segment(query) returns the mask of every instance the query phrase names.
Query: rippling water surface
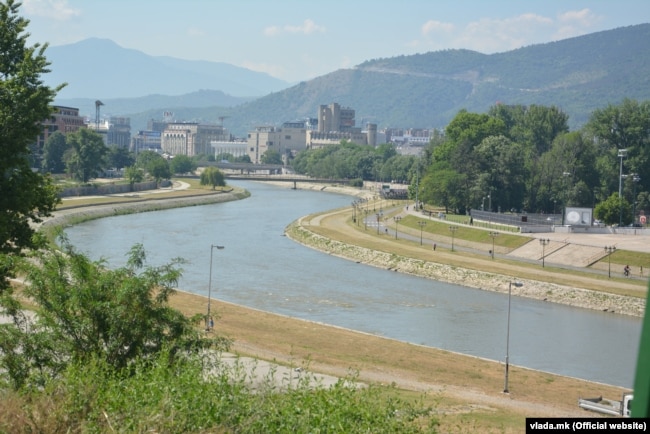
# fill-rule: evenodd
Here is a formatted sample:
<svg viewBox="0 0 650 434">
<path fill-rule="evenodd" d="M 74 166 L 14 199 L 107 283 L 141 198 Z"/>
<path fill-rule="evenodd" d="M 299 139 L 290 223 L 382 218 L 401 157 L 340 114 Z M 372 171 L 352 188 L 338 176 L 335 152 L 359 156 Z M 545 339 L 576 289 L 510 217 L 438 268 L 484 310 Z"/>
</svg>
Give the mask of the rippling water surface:
<svg viewBox="0 0 650 434">
<path fill-rule="evenodd" d="M 240 201 L 107 218 L 85 223 L 68 229 L 69 238 L 77 247 L 94 258 L 104 257 L 112 267 L 124 265 L 125 255 L 134 243 L 144 243 L 150 263 L 159 265 L 176 256 L 188 260 L 180 286 L 183 290 L 208 295 L 210 244 L 225 245 L 225 250 L 214 249 L 212 296 L 227 301 L 286 315 L 349 328 L 405 341 L 502 361 L 505 359 L 508 297 L 504 295 L 438 282 L 354 263 L 303 247 L 283 236 L 283 230 L 289 223 L 306 214 L 350 205 L 352 198 L 331 193 L 285 189 L 258 183 L 235 182 L 253 193 L 251 197 Z M 632 387 L 641 323 L 638 319 L 513 297 L 510 333 L 510 363 L 561 374 L 628 387 Z"/>
</svg>

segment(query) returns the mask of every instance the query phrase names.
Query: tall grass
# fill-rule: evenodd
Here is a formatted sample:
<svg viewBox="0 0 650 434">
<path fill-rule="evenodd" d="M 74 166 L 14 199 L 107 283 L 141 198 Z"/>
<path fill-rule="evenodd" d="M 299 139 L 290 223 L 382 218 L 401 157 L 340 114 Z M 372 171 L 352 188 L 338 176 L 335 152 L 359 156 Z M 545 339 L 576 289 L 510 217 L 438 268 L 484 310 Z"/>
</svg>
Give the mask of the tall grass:
<svg viewBox="0 0 650 434">
<path fill-rule="evenodd" d="M 438 421 L 430 415 L 430 410 L 417 403 L 402 401 L 380 386 L 356 387 L 352 377 L 341 380 L 331 388 L 325 388 L 307 377 L 295 383 L 284 383 L 271 374 L 259 384 L 251 382 L 250 371 L 237 364 L 231 366 L 206 358 L 189 358 L 172 364 L 163 356 L 154 363 L 137 363 L 124 372 L 117 372 L 100 362 L 72 366 L 63 377 L 48 384 L 41 390 L 33 390 L 26 393 L 6 392 L 0 401 L 0 432 L 22 433 L 93 432 L 155 432 L 178 433 L 230 432 L 243 433 L 369 433 L 411 433 L 434 432 Z"/>
</svg>

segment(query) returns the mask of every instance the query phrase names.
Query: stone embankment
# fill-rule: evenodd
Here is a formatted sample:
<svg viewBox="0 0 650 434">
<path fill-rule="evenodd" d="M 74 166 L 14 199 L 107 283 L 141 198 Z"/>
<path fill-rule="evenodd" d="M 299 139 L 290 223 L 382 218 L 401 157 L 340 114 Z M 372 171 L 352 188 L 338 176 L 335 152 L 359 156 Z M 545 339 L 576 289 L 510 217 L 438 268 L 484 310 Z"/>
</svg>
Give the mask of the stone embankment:
<svg viewBox="0 0 650 434">
<path fill-rule="evenodd" d="M 439 281 L 496 292 L 507 292 L 513 277 L 421 260 L 347 244 L 321 236 L 312 232 L 306 227 L 301 225 L 300 220 L 286 227 L 286 235 L 295 241 L 321 251 L 363 264 L 410 274 Z M 520 279 L 524 285 L 520 287 L 512 286 L 512 294 L 525 297 L 572 306 L 640 317 L 645 313 L 645 300 L 641 298 L 624 296 L 526 279 Z"/>
</svg>

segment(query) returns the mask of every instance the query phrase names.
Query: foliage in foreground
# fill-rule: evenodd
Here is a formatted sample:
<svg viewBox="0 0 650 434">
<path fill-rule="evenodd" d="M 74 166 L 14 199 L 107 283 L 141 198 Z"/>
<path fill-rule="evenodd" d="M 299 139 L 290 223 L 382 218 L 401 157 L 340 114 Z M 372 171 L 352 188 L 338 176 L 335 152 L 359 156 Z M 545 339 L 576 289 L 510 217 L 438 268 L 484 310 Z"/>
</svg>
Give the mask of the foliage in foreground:
<svg viewBox="0 0 650 434">
<path fill-rule="evenodd" d="M 138 360 L 128 372 L 117 372 L 101 358 L 70 365 L 60 378 L 51 380 L 41 389 L 32 391 L 28 394 L 6 393 L 0 401 L 0 432 L 221 432 L 254 433 L 268 432 L 283 433 L 323 432 L 336 433 L 410 433 L 435 432 L 436 422 L 420 404 L 414 404 L 387 397 L 387 389 L 377 387 L 355 388 L 351 378 L 340 380 L 334 387 L 326 388 L 306 377 L 293 383 L 277 381 L 273 372 L 253 389 L 249 372 L 240 365 L 230 367 L 199 356 L 180 358 L 171 363 L 167 354 L 163 353 L 154 361 Z M 212 373 L 206 381 L 206 367 Z"/>
<path fill-rule="evenodd" d="M 56 379 L 70 364 L 83 363 L 93 359 L 102 360 L 117 370 L 127 369 L 134 361 L 154 358 L 163 350 L 172 355 L 199 352 L 207 348 L 227 349 L 229 341 L 223 338 L 208 339 L 195 327 L 202 318 L 187 318 L 179 311 L 169 306 L 168 301 L 181 274 L 179 259 L 158 267 L 147 266 L 144 248 L 139 244 L 134 245 L 128 255 L 127 266 L 113 270 L 107 269 L 102 261 L 94 262 L 78 252 L 63 238 L 63 251 L 53 249 L 36 252 L 33 262 L 25 264 L 26 286 L 23 294 L 37 306 L 37 314 L 33 319 L 24 313 L 18 299 L 8 290 L 0 300 L 0 312 L 12 318 L 12 323 L 0 324 L 0 380 L 17 390 L 34 386 L 40 387 L 50 379 Z"/>
</svg>

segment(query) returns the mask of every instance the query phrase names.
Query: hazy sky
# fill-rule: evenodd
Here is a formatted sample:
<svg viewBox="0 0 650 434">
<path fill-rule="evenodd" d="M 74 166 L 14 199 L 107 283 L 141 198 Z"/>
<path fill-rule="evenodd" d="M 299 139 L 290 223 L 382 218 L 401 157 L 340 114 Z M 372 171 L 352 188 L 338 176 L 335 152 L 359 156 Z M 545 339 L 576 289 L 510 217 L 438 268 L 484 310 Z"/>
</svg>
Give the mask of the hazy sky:
<svg viewBox="0 0 650 434">
<path fill-rule="evenodd" d="M 91 37 L 111 39 L 122 47 L 135 49 L 151 55 L 165 55 L 185 59 L 223 62 L 263 72 L 290 82 L 306 80 L 343 68 L 353 67 L 366 60 L 454 48 L 464 48 L 486 53 L 502 52 L 528 45 L 553 41 L 619 27 L 650 22 L 650 0 L 457 0 L 451 1 L 421 0 L 327 0 L 323 1 L 297 0 L 22 0 L 21 14 L 32 21 L 28 29 L 32 36 L 29 43 L 46 42 L 53 46 L 71 43 Z"/>
</svg>

